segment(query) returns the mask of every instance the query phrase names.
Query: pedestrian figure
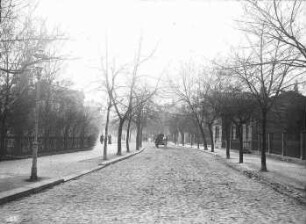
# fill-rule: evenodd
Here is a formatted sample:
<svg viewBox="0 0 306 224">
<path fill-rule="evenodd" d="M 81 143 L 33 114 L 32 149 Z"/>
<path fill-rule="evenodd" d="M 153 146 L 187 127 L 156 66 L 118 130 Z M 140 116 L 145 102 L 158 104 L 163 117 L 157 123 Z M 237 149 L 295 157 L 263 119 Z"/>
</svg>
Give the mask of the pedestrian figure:
<svg viewBox="0 0 306 224">
<path fill-rule="evenodd" d="M 103 133 L 100 137 L 100 141 L 102 145 L 103 144 L 104 138 Z"/>
<path fill-rule="evenodd" d="M 112 136 L 110 135 L 108 135 L 108 144 L 112 144 Z"/>
</svg>

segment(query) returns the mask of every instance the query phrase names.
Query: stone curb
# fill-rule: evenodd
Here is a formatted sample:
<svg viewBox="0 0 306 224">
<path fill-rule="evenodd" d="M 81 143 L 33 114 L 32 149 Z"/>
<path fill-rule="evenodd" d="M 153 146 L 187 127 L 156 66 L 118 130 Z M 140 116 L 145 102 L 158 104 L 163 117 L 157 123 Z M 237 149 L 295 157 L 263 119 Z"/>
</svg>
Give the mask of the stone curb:
<svg viewBox="0 0 306 224">
<path fill-rule="evenodd" d="M 241 173 L 251 179 L 253 179 L 262 183 L 270 187 L 276 191 L 280 193 L 296 200 L 300 203 L 304 205 L 306 205 L 306 198 L 297 190 L 293 187 L 279 183 L 274 181 L 269 178 L 263 176 L 260 171 L 253 170 L 251 169 L 247 169 L 239 166 L 239 164 L 234 164 L 230 162 L 218 155 L 217 154 L 218 159 L 222 159 L 224 161 L 227 166 Z"/>
<path fill-rule="evenodd" d="M 41 181 L 19 188 L 13 189 L 8 191 L 0 192 L 0 205 L 4 204 L 11 201 L 19 199 L 23 197 L 28 196 L 31 194 L 37 193 L 48 188 L 73 180 L 77 179 L 87 174 L 97 171 L 106 167 L 110 165 L 129 158 L 138 154 L 144 151 L 145 149 L 146 148 L 142 148 L 142 149 L 133 153 L 125 155 L 124 156 L 100 163 L 98 167 L 80 172 L 76 174 L 68 175 L 61 178 L 57 178 L 49 179 Z"/>
<path fill-rule="evenodd" d="M 252 169 L 249 169 L 239 166 L 239 164 L 235 164 L 227 160 L 217 153 L 215 152 L 211 152 L 207 150 L 198 149 L 196 148 L 191 148 L 197 150 L 201 152 L 207 153 L 214 156 L 218 158 L 218 160 L 222 160 L 225 164 L 226 165 L 234 170 L 239 172 L 251 179 L 253 179 L 262 183 L 270 187 L 276 191 L 280 193 L 296 200 L 301 204 L 306 205 L 306 199 L 299 191 L 292 187 L 287 185 L 281 184 L 272 180 L 261 175 L 260 171 L 256 171 Z M 181 147 L 185 148 L 186 147 L 180 146 Z"/>
<path fill-rule="evenodd" d="M 8 191 L 0 192 L 0 205 L 17 199 L 27 196 L 31 194 L 36 193 L 45 189 L 50 188 L 56 185 L 60 184 L 64 182 L 64 181 L 65 180 L 56 178 L 54 179 L 50 179 L 42 181 L 32 184 L 22 187 L 14 189 Z"/>
<path fill-rule="evenodd" d="M 145 148 L 142 148 L 142 149 L 133 153 L 125 155 L 121 157 L 117 158 L 107 161 L 102 162 L 98 167 L 91 169 L 80 172 L 79 173 L 66 176 L 63 178 L 64 182 L 65 182 L 69 181 L 74 180 L 87 174 L 97 171 L 106 167 L 112 164 L 114 164 L 121 161 L 129 158 L 142 152 Z"/>
</svg>

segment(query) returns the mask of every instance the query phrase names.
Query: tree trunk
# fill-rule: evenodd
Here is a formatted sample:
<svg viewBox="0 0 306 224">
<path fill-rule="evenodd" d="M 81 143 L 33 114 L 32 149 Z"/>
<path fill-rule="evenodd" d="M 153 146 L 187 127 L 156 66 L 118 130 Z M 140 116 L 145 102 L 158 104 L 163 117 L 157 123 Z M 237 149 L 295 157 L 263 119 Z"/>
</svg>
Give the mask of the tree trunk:
<svg viewBox="0 0 306 224">
<path fill-rule="evenodd" d="M 117 154 L 118 156 L 122 155 L 122 149 L 121 144 L 122 132 L 125 119 L 124 121 L 124 119 L 120 119 L 119 123 L 118 132 L 117 147 Z"/>
<path fill-rule="evenodd" d="M 261 171 L 265 172 L 267 171 L 266 160 L 266 153 L 265 155 L 266 147 L 266 125 L 267 113 L 265 109 L 262 109 L 262 141 L 261 158 Z"/>
<path fill-rule="evenodd" d="M 225 122 L 225 130 L 226 146 L 226 158 L 229 159 L 230 159 L 230 135 L 231 127 L 229 123 L 230 122 Z"/>
<path fill-rule="evenodd" d="M 207 144 L 206 137 L 204 130 L 201 124 L 198 124 L 201 132 L 201 136 L 203 140 L 204 150 L 208 150 Z"/>
<path fill-rule="evenodd" d="M 241 124 L 237 125 L 238 129 L 237 128 L 239 139 L 239 163 L 243 163 L 243 126 L 244 125 Z"/>
<path fill-rule="evenodd" d="M 140 148 L 140 136 L 141 126 L 140 128 L 141 124 L 141 114 L 139 113 L 137 114 L 136 123 L 136 132 L 137 130 L 136 135 L 136 150 L 138 151 Z"/>
<path fill-rule="evenodd" d="M 214 139 L 212 127 L 212 124 L 208 124 L 209 131 L 211 142 L 211 152 L 214 152 Z"/>
<path fill-rule="evenodd" d="M 197 135 L 197 147 L 199 150 L 200 146 L 200 141 L 198 133 Z"/>
<path fill-rule="evenodd" d="M 126 152 L 129 153 L 130 151 L 129 147 L 130 133 L 130 129 L 132 117 L 129 117 L 127 128 L 126 144 Z"/>
<path fill-rule="evenodd" d="M 104 145 L 103 150 L 103 160 L 107 160 L 107 153 L 108 133 L 109 120 L 111 105 L 110 101 L 108 104 L 107 113 L 105 128 L 104 136 L 104 140 L 103 142 L 104 144 L 103 147 Z"/>
<path fill-rule="evenodd" d="M 185 144 L 185 139 L 184 138 L 185 136 L 183 131 L 180 131 L 181 135 L 181 142 L 183 147 Z"/>
<path fill-rule="evenodd" d="M 140 125 L 140 130 L 139 143 L 139 147 L 142 148 L 143 134 L 143 126 L 144 126 L 142 122 Z"/>
</svg>

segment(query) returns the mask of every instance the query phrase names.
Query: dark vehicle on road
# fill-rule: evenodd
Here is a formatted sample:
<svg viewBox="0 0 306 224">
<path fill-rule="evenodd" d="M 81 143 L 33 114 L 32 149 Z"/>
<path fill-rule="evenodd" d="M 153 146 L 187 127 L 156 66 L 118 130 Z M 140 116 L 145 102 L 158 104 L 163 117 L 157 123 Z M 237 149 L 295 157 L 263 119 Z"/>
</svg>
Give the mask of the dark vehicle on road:
<svg viewBox="0 0 306 224">
<path fill-rule="evenodd" d="M 158 148 L 159 145 L 162 145 L 167 146 L 167 139 L 165 135 L 164 134 L 160 134 L 156 137 L 155 142 L 155 146 Z"/>
</svg>

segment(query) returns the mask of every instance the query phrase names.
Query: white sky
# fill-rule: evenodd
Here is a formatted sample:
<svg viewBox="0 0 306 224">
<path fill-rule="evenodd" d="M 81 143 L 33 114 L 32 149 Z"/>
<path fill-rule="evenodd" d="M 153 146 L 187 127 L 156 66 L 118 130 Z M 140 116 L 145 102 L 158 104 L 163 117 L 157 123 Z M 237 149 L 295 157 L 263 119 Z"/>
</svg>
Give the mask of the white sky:
<svg viewBox="0 0 306 224">
<path fill-rule="evenodd" d="M 64 47 L 63 52 L 69 52 L 70 56 L 80 58 L 77 60 L 69 62 L 64 72 L 73 80 L 78 88 L 84 89 L 86 94 L 89 83 L 95 80 L 99 73 L 93 67 L 99 66 L 100 57 L 104 55 L 105 39 L 107 35 L 110 54 L 118 63 L 131 62 L 135 53 L 140 35 L 143 39 L 143 55 L 146 55 L 158 46 L 153 58 L 142 67 L 142 73 L 158 76 L 164 71 L 175 74 L 177 65 L 185 61 L 193 60 L 200 64 L 208 60 L 217 58 L 221 55 L 226 55 L 232 46 L 237 45 L 242 37 L 241 33 L 234 28 L 236 23 L 232 20 L 239 18 L 242 13 L 241 3 L 237 1 L 195 0 L 156 0 L 86 0 L 39 0 L 38 13 L 47 18 L 50 24 L 57 24 L 72 38 Z"/>
</svg>

